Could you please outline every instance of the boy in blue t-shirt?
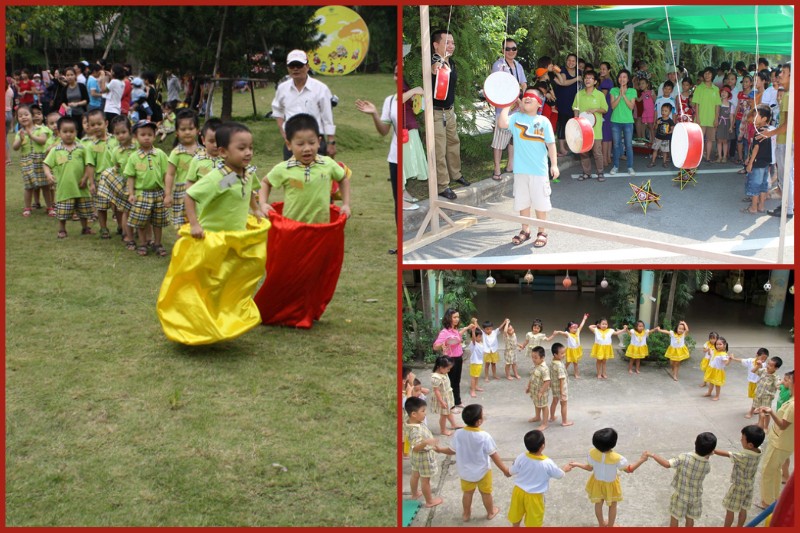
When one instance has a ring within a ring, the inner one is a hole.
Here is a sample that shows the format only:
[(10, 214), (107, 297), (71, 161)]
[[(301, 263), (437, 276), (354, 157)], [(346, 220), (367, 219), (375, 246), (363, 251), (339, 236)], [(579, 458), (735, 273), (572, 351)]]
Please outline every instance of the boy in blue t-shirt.
[[(550, 174), (557, 179), (559, 175), (554, 137), (552, 126), (547, 118), (537, 114), (544, 98), (537, 89), (527, 89), (519, 103), (520, 111), (509, 116), (509, 107), (504, 107), (497, 120), (498, 127), (510, 131), (513, 136), (515, 148), (513, 166), (515, 170), (513, 190), (514, 200), (514, 209), (524, 217), (530, 217), (532, 207), (538, 220), (546, 220), (546, 215), (551, 209), (547, 159), (550, 158)], [(513, 245), (519, 245), (531, 238), (529, 225), (523, 224), (520, 233), (512, 238)], [(547, 234), (544, 227), (539, 227), (537, 235), (533, 244), (534, 248), (543, 248), (547, 243)]]

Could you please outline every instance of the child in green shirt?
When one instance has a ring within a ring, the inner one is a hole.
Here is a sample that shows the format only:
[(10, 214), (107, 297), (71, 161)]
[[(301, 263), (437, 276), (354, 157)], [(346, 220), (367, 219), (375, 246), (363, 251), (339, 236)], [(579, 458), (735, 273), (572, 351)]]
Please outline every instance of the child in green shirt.
[(50, 134), (50, 130), (44, 125), (36, 126), (33, 121), (31, 107), (27, 105), (20, 105), (17, 110), (17, 120), (19, 124), (19, 131), (14, 137), (12, 149), (21, 152), (20, 161), (24, 187), (24, 208), (22, 213), (23, 217), (30, 217), (32, 210), (32, 202), (34, 191), (42, 190), (49, 212), (52, 208), (52, 196), (48, 197), (48, 182), (43, 167), (43, 162), (45, 158), (45, 145)]
[(156, 124), (145, 120), (138, 123), (132, 129), (139, 147), (137, 151), (128, 157), (123, 173), (127, 178), (128, 201), (131, 205), (127, 224), (138, 231), (138, 241), (137, 253), (141, 256), (146, 256), (148, 252), (147, 236), (149, 227), (153, 227), (153, 251), (162, 258), (168, 254), (161, 242), (162, 228), (169, 225), (168, 212), (164, 205), (164, 177), (167, 171), (168, 161), (166, 153), (152, 145), (156, 135)]
[(265, 213), (274, 209), (268, 204), (270, 192), (273, 187), (282, 187), (285, 193), (283, 216), (290, 219), (309, 224), (330, 223), (329, 211), (331, 186), (331, 179), (340, 182), (343, 202), (341, 212), (346, 218), (350, 216), (350, 191), (349, 180), (351, 173), (347, 167), (343, 168), (328, 156), (318, 156), (319, 140), (319, 127), (315, 119), (307, 114), (298, 114), (287, 120), (284, 126), (287, 146), (293, 155), (290, 159), (277, 165), (262, 179), (259, 200), (261, 211)]
[(249, 129), (241, 124), (232, 122), (223, 124), (215, 132), (216, 144), (224, 164), (212, 170), (187, 190), (185, 200), (186, 214), (191, 227), (191, 234), (194, 238), (203, 239), (205, 231), (242, 231), (246, 229), (248, 210), (252, 209), (258, 219), (264, 216), (253, 195), (253, 189), (257, 184), (252, 167), (248, 168), (253, 154), (253, 138)]
[(117, 143), (114, 137), (108, 135), (108, 124), (102, 109), (95, 109), (87, 113), (87, 131), (88, 137), (84, 139), (83, 144), (87, 151), (87, 159), (92, 163), (97, 190), (94, 200), (95, 207), (100, 225), (100, 239), (110, 239), (110, 232), (107, 225), (107, 213), (111, 206), (107, 181), (110, 175), (106, 171), (113, 166), (110, 157)]
[(205, 122), (200, 133), (201, 141), (205, 150), (196, 152), (191, 162), (186, 175), (186, 179), (187, 189), (223, 162), (220, 156), (216, 140), (216, 130), (222, 125), (222, 121), (217, 118), (211, 118)]
[(176, 123), (176, 135), (178, 143), (169, 156), (168, 160), (169, 164), (165, 179), (165, 193), (164, 204), (167, 209), (172, 208), (172, 223), (176, 229), (186, 222), (184, 203), (187, 176), (191, 163), (195, 156), (204, 152), (203, 148), (198, 142), (198, 132), (199, 124), (197, 115), (191, 109), (184, 109), (178, 112)]
[(59, 225), (58, 238), (63, 239), (67, 238), (66, 221), (71, 218), (74, 211), (79, 216), (83, 235), (94, 234), (87, 222), (93, 213), (92, 194), (96, 191), (92, 172), (86, 149), (81, 144), (76, 143), (77, 129), (77, 122), (73, 117), (65, 116), (58, 119), (58, 129), (61, 140), (50, 151), (44, 161), (44, 171), (49, 184), (56, 184), (55, 205), (56, 215)]

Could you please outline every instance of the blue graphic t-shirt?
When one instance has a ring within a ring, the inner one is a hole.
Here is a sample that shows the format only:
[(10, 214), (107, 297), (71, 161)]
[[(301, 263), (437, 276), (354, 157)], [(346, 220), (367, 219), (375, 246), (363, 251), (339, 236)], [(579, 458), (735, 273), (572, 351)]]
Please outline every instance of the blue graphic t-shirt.
[(509, 126), (508, 130), (512, 133), (514, 141), (514, 161), (513, 165), (516, 173), (544, 176), (548, 176), (547, 149), (547, 143), (554, 143), (555, 139), (551, 124), (547, 118), (540, 115), (532, 116), (519, 112), (509, 116)]

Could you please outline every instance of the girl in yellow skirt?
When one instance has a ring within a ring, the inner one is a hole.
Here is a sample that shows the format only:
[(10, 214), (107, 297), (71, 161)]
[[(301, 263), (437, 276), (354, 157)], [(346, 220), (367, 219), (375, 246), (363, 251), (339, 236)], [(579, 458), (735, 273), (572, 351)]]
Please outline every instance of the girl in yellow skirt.
[[(700, 364), (700, 368), (704, 373), (708, 366), (708, 364), (712, 358), (715, 350), (716, 341), (719, 336), (718, 332), (710, 332), (708, 337), (708, 341), (704, 344), (703, 349), (704, 356)], [(706, 387), (706, 382), (704, 380), (699, 387)]]
[(637, 321), (634, 329), (630, 331), (630, 342), (626, 350), (625, 356), (629, 358), (629, 374), (634, 373), (633, 365), (635, 360), (635, 373), (640, 374), (640, 364), (641, 360), (649, 355), (649, 350), (647, 344), (647, 340), (650, 330), (646, 329), (643, 321)]
[(579, 373), (578, 364), (583, 355), (580, 343), (580, 333), (589, 315), (585, 313), (580, 324), (573, 322), (568, 323), (565, 331), (554, 331), (552, 336), (559, 335), (567, 336), (566, 365), (567, 372), (570, 364), (574, 364), (574, 375), (575, 379), (580, 379)]
[[(716, 341), (714, 354), (705, 371), (704, 380), (708, 385), (708, 390), (704, 397), (710, 397), (714, 401), (718, 401), (720, 396), (721, 386), (725, 384), (726, 374), (725, 369), (731, 360), (728, 354), (728, 342), (722, 337), (718, 337)], [(716, 388), (716, 395), (712, 397), (712, 393)]]
[(616, 330), (609, 328), (607, 319), (601, 318), (596, 325), (590, 325), (589, 327), (596, 337), (591, 352), (591, 357), (596, 359), (597, 379), (607, 379), (606, 368), (606, 361), (615, 357), (612, 344), (612, 335), (618, 336), (628, 331), (627, 325), (621, 330)]
[(453, 362), (449, 357), (443, 356), (439, 356), (434, 363), (433, 373), (431, 377), (431, 386), (434, 396), (431, 400), (431, 412), (435, 414), (439, 414), (439, 423), (441, 435), (448, 436), (452, 435), (452, 431), (447, 431), (445, 423), (449, 421), (453, 430), (464, 427), (456, 423), (452, 410), (454, 406), (454, 399), (453, 390), (448, 375), (453, 366)]
[[(569, 462), (568, 468), (579, 468), (592, 472), (586, 486), (586, 491), (591, 502), (595, 504), (595, 514), (600, 527), (614, 527), (617, 511), (617, 503), (623, 500), (619, 476), (619, 471), (631, 473), (638, 469), (648, 458), (647, 452), (643, 452), (639, 460), (630, 465), (626, 458), (613, 451), (616, 445), (618, 436), (616, 431), (612, 428), (605, 428), (595, 432), (592, 439), (593, 448), (588, 455), (588, 463)], [(603, 518), (603, 502), (608, 506), (608, 521)]]
[(659, 327), (655, 327), (652, 331), (668, 334), (670, 338), (670, 346), (665, 353), (665, 357), (670, 360), (671, 373), (673, 381), (678, 381), (678, 374), (680, 365), (682, 361), (690, 357), (688, 348), (685, 344), (685, 338), (689, 331), (688, 324), (684, 321), (680, 321), (675, 331), (669, 330), (665, 330)]

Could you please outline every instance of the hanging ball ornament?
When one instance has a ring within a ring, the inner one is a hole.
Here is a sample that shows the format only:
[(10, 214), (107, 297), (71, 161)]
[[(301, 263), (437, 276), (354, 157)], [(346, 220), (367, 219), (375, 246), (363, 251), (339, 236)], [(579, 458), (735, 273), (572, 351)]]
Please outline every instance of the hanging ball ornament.
[(534, 277), (530, 270), (524, 275), (524, 281), (529, 284), (533, 281)]
[(496, 285), (496, 281), (495, 278), (490, 275), (490, 276), (487, 277), (485, 281), (487, 287), (491, 288), (495, 286)]
[(737, 282), (733, 287), (733, 291), (738, 294), (742, 292), (743, 288), (741, 284), (742, 283)]
[(794, 295), (795, 291), (794, 289), (794, 285), (793, 285), (788, 289), (790, 294)]
[(709, 286), (707, 283), (703, 283), (700, 288), (700, 289), (703, 293), (707, 293), (709, 290)]
[(772, 286), (770, 282), (766, 282), (763, 286), (764, 291), (768, 292), (771, 290)]
[(600, 286), (605, 289), (606, 288), (607, 288), (609, 284), (606, 278), (603, 278), (601, 282), (600, 281)]
[(572, 281), (569, 277), (565, 277), (562, 282), (562, 285), (566, 288), (568, 288), (572, 286)]

